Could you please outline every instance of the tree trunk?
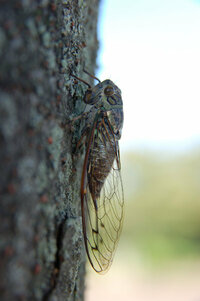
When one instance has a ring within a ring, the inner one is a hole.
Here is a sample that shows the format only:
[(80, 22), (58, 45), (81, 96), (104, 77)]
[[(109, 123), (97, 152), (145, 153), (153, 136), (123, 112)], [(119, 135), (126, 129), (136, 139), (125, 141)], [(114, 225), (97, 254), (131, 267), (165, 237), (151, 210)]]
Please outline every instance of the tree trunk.
[(0, 276), (1, 300), (49, 300), (53, 301), (68, 300), (83, 300), (85, 265), (85, 255), (82, 237), (80, 205), (80, 182), (83, 154), (74, 152), (84, 121), (70, 122), (71, 117), (81, 114), (84, 108), (83, 96), (87, 86), (76, 81), (70, 74), (70, 70), (76, 75), (88, 81), (82, 70), (84, 66), (94, 74), (97, 46), (96, 28), (97, 24), (98, 0), (40, 0), (12, 1), (2, 0), (0, 14), (1, 27), (0, 32), (0, 152), (0, 198), (1, 204), (0, 217), (1, 221), (0, 226), (1, 233), (0, 242), (1, 257), (0, 262)]

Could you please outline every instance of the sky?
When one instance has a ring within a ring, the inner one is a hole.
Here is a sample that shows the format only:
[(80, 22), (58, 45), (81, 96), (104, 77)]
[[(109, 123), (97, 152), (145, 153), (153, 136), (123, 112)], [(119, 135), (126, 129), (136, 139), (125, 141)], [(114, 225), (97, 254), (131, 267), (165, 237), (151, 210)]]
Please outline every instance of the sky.
[(124, 106), (124, 127), (120, 146), (122, 150), (127, 150), (140, 148), (147, 149), (160, 149), (183, 150), (200, 145), (200, 1), (195, 0), (102, 0), (99, 21), (98, 35), (100, 42), (100, 48), (98, 58), (98, 67), (97, 76), (102, 80), (109, 78), (121, 89)]

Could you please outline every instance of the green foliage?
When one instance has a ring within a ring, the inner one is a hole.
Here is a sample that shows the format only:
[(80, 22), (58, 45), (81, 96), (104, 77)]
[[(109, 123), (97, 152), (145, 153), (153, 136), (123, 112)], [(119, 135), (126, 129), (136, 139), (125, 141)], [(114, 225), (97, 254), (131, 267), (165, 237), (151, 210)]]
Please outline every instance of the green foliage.
[(123, 178), (126, 204), (123, 236), (128, 248), (136, 249), (144, 256), (149, 259), (159, 263), (174, 259), (189, 258), (200, 256), (200, 151), (195, 150), (184, 154), (168, 155), (160, 153), (125, 153), (122, 158)]

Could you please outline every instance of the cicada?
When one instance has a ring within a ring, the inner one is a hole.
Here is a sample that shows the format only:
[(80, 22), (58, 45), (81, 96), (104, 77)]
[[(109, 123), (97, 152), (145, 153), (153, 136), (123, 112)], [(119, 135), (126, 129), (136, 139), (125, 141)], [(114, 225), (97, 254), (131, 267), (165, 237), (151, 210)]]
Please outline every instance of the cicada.
[(123, 104), (120, 89), (109, 79), (102, 81), (85, 71), (88, 74), (100, 82), (96, 86), (92, 87), (85, 81), (74, 75), (74, 77), (88, 85), (88, 89), (85, 94), (84, 101), (89, 107), (87, 111), (83, 114), (86, 121), (81, 140), (85, 137), (85, 155), (82, 172), (80, 195), (81, 197), (82, 221), (82, 225), (85, 247), (88, 258), (91, 265), (94, 270), (99, 273), (105, 273), (111, 265), (121, 232), (123, 220), (124, 204), (124, 198), (121, 173), (119, 142), (123, 125)]

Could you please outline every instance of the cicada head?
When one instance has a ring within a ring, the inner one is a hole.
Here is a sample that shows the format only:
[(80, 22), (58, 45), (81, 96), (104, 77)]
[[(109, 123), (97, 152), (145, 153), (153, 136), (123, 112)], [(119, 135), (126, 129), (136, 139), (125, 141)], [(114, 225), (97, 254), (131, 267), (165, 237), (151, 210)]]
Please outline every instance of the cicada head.
[(102, 102), (101, 107), (107, 112), (107, 116), (111, 125), (113, 133), (114, 134), (116, 139), (119, 140), (121, 137), (121, 133), (123, 125), (123, 106), (121, 94), (121, 90), (110, 80), (106, 80), (102, 82), (103, 89)]
[(114, 134), (116, 139), (119, 140), (121, 136), (121, 132), (123, 124), (123, 106), (121, 94), (121, 90), (110, 80), (108, 79), (101, 82), (94, 87), (87, 90), (84, 98), (84, 102), (91, 105), (94, 105), (97, 111), (100, 112), (107, 112), (107, 116), (109, 120), (112, 127), (113, 134)]
[(113, 107), (118, 108), (116, 107), (122, 108), (123, 102), (122, 104), (121, 91), (111, 80), (106, 79), (108, 80), (104, 80), (101, 84), (102, 84), (102, 104), (105, 109), (112, 109)]
[(98, 106), (102, 106), (107, 110), (111, 108), (113, 106), (122, 106), (121, 91), (112, 81), (107, 79), (102, 82), (101, 82), (94, 87), (87, 90), (85, 95), (84, 100), (85, 103), (93, 105), (94, 104), (98, 104)]

